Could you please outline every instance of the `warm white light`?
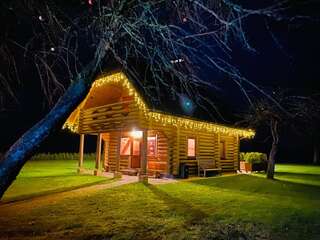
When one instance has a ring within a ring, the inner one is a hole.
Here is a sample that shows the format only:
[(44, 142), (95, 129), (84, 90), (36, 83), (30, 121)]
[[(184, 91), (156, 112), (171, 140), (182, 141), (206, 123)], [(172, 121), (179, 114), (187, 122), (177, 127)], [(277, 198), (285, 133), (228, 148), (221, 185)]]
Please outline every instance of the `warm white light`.
[(131, 130), (131, 136), (134, 138), (141, 138), (143, 133), (142, 131), (133, 130), (132, 132)]

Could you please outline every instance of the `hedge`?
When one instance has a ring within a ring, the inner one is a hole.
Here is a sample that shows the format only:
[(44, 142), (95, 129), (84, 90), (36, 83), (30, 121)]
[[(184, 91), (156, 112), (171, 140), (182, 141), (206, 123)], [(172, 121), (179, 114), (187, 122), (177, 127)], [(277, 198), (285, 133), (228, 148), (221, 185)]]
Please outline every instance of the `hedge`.
[(265, 153), (255, 152), (240, 152), (240, 160), (244, 161), (248, 163), (259, 163), (267, 161), (267, 155)]

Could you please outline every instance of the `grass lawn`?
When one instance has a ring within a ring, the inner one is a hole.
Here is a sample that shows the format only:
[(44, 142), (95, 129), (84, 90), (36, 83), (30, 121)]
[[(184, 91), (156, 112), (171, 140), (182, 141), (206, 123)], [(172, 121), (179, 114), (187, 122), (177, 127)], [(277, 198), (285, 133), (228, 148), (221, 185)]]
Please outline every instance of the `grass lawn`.
[(29, 210), (28, 214), (16, 212), (0, 213), (0, 239), (24, 239), (149, 239), (291, 239), (320, 239), (320, 167), (313, 167), (294, 165), (277, 165), (277, 180), (273, 181), (254, 175), (237, 175), (185, 181), (163, 185), (145, 185), (138, 183), (101, 191), (90, 195), (74, 198), (44, 206), (40, 206)]
[[(104, 177), (98, 177), (90, 175), (81, 175), (77, 174), (77, 161), (73, 160), (56, 160), (52, 161), (38, 160), (29, 160), (23, 168), (17, 178), (7, 191), (2, 200), (5, 201), (10, 201), (19, 200), (55, 192), (59, 192), (73, 189), (81, 187), (104, 182), (108, 180)], [(85, 161), (85, 167), (92, 168), (94, 167), (93, 161)]]

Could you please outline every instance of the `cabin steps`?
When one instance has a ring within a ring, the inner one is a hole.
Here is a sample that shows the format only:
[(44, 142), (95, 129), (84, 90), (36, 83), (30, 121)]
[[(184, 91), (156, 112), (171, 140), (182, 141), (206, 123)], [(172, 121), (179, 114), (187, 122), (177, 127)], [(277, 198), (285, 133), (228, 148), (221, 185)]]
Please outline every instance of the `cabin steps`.
[(125, 175), (133, 176), (137, 176), (139, 171), (137, 170), (139, 169), (135, 169), (130, 168), (126, 169), (121, 169), (121, 173)]

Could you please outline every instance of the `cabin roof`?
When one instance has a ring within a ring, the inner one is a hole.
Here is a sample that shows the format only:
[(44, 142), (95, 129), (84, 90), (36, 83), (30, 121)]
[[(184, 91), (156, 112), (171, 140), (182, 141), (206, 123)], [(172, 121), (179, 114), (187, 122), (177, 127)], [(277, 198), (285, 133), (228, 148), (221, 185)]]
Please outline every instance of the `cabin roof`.
[(101, 88), (107, 84), (114, 83), (120, 84), (130, 92), (130, 95), (133, 95), (138, 107), (146, 113), (148, 117), (162, 121), (162, 123), (174, 125), (182, 125), (187, 128), (205, 129), (211, 132), (220, 132), (228, 134), (237, 135), (241, 137), (253, 137), (255, 133), (250, 129), (243, 129), (230, 126), (209, 121), (203, 117), (204, 113), (198, 114), (195, 116), (189, 116), (182, 111), (177, 101), (171, 101), (166, 99), (165, 104), (158, 104), (149, 99), (140, 82), (135, 81), (133, 76), (121, 69), (115, 69), (117, 70), (109, 71), (100, 75), (93, 83), (89, 92), (86, 97), (70, 115), (62, 128), (67, 128), (74, 132), (77, 132), (80, 110), (88, 105), (90, 108), (89, 100), (89, 96), (98, 92), (100, 87)]

